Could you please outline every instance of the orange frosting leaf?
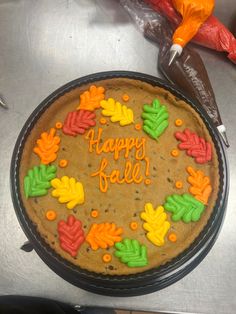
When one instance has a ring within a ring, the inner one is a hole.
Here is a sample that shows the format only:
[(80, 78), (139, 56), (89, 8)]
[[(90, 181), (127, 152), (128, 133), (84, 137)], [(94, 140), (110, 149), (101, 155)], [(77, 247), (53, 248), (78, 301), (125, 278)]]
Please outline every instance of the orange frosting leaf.
[(95, 85), (91, 85), (88, 91), (86, 91), (80, 95), (80, 104), (78, 108), (77, 106), (77, 110), (80, 109), (91, 111), (93, 111), (98, 108), (100, 108), (100, 101), (104, 99), (105, 97), (104, 93), (105, 91), (103, 87), (96, 87)]
[(206, 205), (208, 201), (210, 195), (212, 191), (212, 187), (210, 182), (210, 178), (207, 176), (205, 176), (203, 172), (199, 170), (194, 170), (191, 166), (187, 167), (187, 171), (190, 175), (188, 178), (188, 182), (192, 185), (189, 189), (189, 191), (195, 198), (201, 202)]
[(46, 164), (46, 165), (54, 161), (57, 157), (57, 153), (59, 149), (60, 138), (57, 136), (55, 136), (56, 130), (55, 128), (51, 128), (49, 132), (50, 133), (44, 132), (41, 134), (41, 138), (37, 140), (37, 146), (34, 147), (33, 151), (40, 157), (41, 161), (42, 164)]
[(98, 250), (96, 249), (101, 248), (106, 249), (106, 248), (114, 246), (115, 242), (119, 242), (122, 240), (121, 235), (123, 233), (123, 229), (121, 228), (117, 228), (115, 224), (106, 222), (107, 223), (96, 224), (92, 224), (92, 225), (88, 234), (86, 238), (86, 240), (90, 245), (93, 250)]

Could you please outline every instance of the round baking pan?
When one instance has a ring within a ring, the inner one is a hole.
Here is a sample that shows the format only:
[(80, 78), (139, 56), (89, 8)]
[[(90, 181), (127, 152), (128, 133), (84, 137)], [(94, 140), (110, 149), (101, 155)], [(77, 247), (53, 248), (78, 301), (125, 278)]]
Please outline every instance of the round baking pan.
[[(11, 174), (10, 172), (12, 198), (16, 214), (23, 230), (37, 253), (48, 266), (60, 276), (74, 285), (94, 293), (113, 296), (132, 296), (150, 293), (161, 289), (172, 284), (182, 278), (196, 267), (208, 253), (215, 241), (222, 223), (226, 208), (228, 195), (229, 183), (229, 178), (227, 160), (224, 146), (217, 130), (203, 108), (201, 107), (177, 88), (156, 77), (136, 72), (118, 71), (113, 71), (94, 74), (77, 79), (61, 87), (44, 100), (33, 112), (26, 122), (18, 137), (14, 150), (11, 163)], [(219, 161), (220, 185), (218, 197), (211, 216), (207, 224), (202, 231), (189, 248), (166, 264), (138, 274), (132, 275), (119, 276), (103, 275), (87, 271), (61, 258), (44, 240), (37, 231), (36, 227), (29, 218), (23, 205), (20, 193), (19, 180), (19, 170), (20, 162), (25, 142), (36, 122), (43, 113), (53, 102), (66, 93), (82, 85), (112, 78), (127, 78), (140, 80), (148, 83), (154, 86), (162, 87), (169, 91), (178, 98), (184, 100), (198, 112), (205, 124), (210, 134), (215, 145)]]

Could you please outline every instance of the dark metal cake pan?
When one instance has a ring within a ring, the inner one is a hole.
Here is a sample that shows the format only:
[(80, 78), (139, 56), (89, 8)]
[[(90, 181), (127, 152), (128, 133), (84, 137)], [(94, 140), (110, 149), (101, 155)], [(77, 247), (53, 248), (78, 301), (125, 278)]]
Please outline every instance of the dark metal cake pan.
[[(205, 111), (200, 105), (185, 95), (182, 91), (160, 79), (152, 76), (136, 72), (118, 71), (105, 72), (89, 75), (75, 80), (61, 87), (44, 100), (33, 112), (28, 119), (22, 129), (16, 142), (11, 163), (11, 171), (10, 175), (12, 199), (16, 214), (23, 230), (37, 253), (48, 266), (60, 276), (76, 286), (95, 293), (114, 296), (132, 296), (150, 293), (164, 288), (179, 280), (194, 269), (208, 253), (215, 241), (222, 224), (227, 204), (229, 185), (229, 175), (225, 147), (217, 130)], [(103, 275), (87, 271), (61, 258), (44, 240), (37, 231), (37, 228), (28, 217), (21, 198), (19, 182), (19, 170), (21, 158), (25, 142), (32, 129), (39, 118), (48, 107), (57, 99), (66, 93), (82, 85), (112, 78), (127, 78), (139, 80), (146, 82), (154, 86), (162, 87), (170, 92), (178, 98), (183, 100), (189, 104), (201, 117), (205, 124), (212, 138), (216, 149), (219, 162), (220, 186), (217, 200), (210, 218), (200, 234), (190, 246), (190, 247), (166, 264), (138, 274), (121, 276)]]

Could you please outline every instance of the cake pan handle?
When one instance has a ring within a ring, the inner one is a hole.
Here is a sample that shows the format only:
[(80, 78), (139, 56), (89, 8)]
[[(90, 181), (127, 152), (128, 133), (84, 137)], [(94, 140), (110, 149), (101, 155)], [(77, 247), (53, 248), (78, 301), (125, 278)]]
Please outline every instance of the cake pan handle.
[(30, 241), (26, 241), (20, 248), (22, 250), (26, 252), (30, 252), (34, 250), (34, 248), (31, 242)]

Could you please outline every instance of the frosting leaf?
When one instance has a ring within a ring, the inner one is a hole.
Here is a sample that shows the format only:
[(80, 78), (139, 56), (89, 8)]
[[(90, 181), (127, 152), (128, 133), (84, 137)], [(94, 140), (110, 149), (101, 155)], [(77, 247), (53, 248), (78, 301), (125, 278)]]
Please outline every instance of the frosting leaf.
[(68, 113), (64, 123), (63, 125), (63, 129), (62, 129), (64, 134), (73, 136), (77, 136), (77, 134), (84, 134), (86, 130), (96, 125), (96, 120), (95, 122), (96, 117), (95, 113), (90, 111), (84, 110), (77, 110), (79, 111), (70, 112)]
[(198, 136), (196, 133), (192, 132), (187, 128), (182, 132), (177, 132), (176, 131), (175, 136), (177, 140), (181, 141), (181, 142), (178, 146), (180, 150), (186, 150), (187, 154), (188, 155), (195, 158), (196, 163), (202, 164), (206, 163), (212, 159), (212, 151), (211, 144), (207, 142), (206, 141), (206, 140)]
[(180, 195), (174, 194), (170, 196), (168, 196), (164, 205), (165, 210), (170, 211), (172, 214), (172, 220), (176, 222), (181, 220), (186, 223), (195, 222), (199, 220), (205, 208), (204, 204), (199, 201), (196, 199), (191, 195), (186, 193), (187, 194)]
[(67, 221), (62, 220), (58, 222), (58, 230), (60, 245), (61, 248), (68, 253), (74, 258), (77, 254), (79, 248), (84, 241), (85, 239), (81, 221), (77, 219), (72, 215), (68, 215)]
[(50, 133), (44, 132), (41, 134), (41, 138), (37, 140), (37, 146), (34, 147), (33, 151), (40, 157), (41, 161), (42, 164), (46, 164), (46, 165), (52, 162), (57, 158), (57, 154), (56, 154), (59, 149), (60, 138), (57, 136), (55, 136), (56, 130), (55, 128), (51, 128), (49, 132)]
[(210, 195), (212, 191), (212, 187), (210, 183), (210, 179), (207, 175), (206, 177), (203, 172), (199, 170), (194, 170), (191, 166), (187, 167), (187, 171), (190, 175), (188, 178), (188, 182), (192, 185), (189, 189), (189, 191), (195, 198), (201, 202), (206, 205), (208, 201)]
[(31, 169), (28, 172), (24, 179), (24, 190), (26, 198), (33, 197), (42, 196), (46, 195), (48, 190), (51, 186), (50, 180), (51, 181), (56, 175), (56, 167), (53, 165), (50, 166), (42, 164), (39, 166), (35, 166)]
[(116, 243), (115, 246), (116, 250), (115, 252), (115, 256), (119, 258), (121, 262), (127, 264), (128, 267), (142, 267), (148, 265), (147, 253), (147, 249), (145, 245), (141, 245), (136, 239), (130, 239), (126, 238), (121, 242)]
[(168, 114), (166, 106), (159, 104), (161, 103), (157, 100), (159, 99), (154, 99), (152, 103), (152, 106), (146, 104), (143, 106), (143, 110), (142, 117), (144, 121), (143, 124), (143, 129), (150, 137), (154, 139), (158, 139), (168, 126), (168, 120), (169, 114)]
[(90, 111), (94, 111), (95, 109), (100, 108), (100, 101), (104, 99), (105, 98), (104, 93), (105, 91), (103, 87), (96, 87), (95, 85), (91, 85), (89, 89), (80, 95), (80, 104), (78, 108), (77, 106), (77, 110), (81, 109)]
[(107, 99), (109, 100), (102, 100), (101, 103), (100, 102), (102, 109), (103, 107), (102, 114), (105, 116), (109, 116), (111, 121), (114, 122), (119, 122), (120, 125), (123, 126), (133, 123), (133, 111), (129, 108), (127, 108), (127, 106), (120, 104), (122, 103), (117, 102), (112, 98)]
[(153, 244), (157, 246), (161, 246), (164, 245), (164, 238), (170, 227), (170, 223), (167, 220), (167, 215), (164, 211), (164, 207), (160, 206), (155, 209), (154, 209), (152, 204), (150, 203), (146, 203), (145, 205), (145, 209), (140, 215), (143, 220), (146, 221), (143, 225), (143, 227), (147, 232), (147, 237)]
[(106, 223), (97, 224), (93, 223), (88, 234), (86, 238), (86, 240), (90, 245), (93, 250), (98, 250), (96, 249), (101, 248), (106, 249), (106, 248), (114, 246), (115, 242), (118, 242), (122, 240), (121, 235), (123, 231), (123, 229), (121, 228), (117, 228), (115, 224), (106, 222)]
[(73, 209), (76, 205), (84, 203), (84, 191), (82, 183), (77, 181), (72, 177), (64, 176), (60, 179), (56, 178), (51, 181), (51, 184), (54, 189), (52, 192), (52, 196), (58, 198), (59, 203), (67, 203), (66, 207), (69, 209)]

